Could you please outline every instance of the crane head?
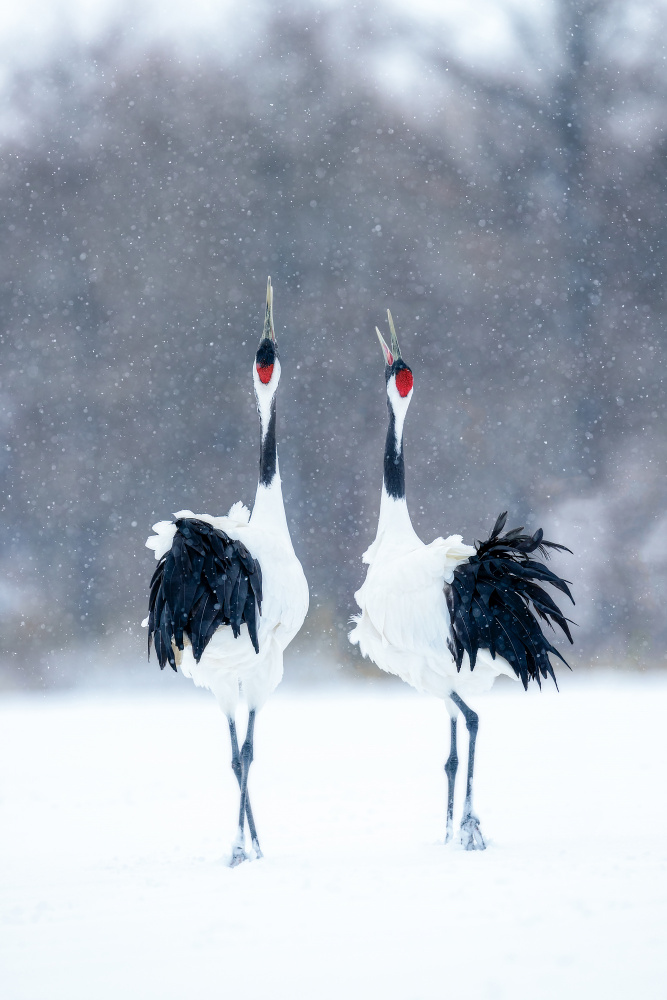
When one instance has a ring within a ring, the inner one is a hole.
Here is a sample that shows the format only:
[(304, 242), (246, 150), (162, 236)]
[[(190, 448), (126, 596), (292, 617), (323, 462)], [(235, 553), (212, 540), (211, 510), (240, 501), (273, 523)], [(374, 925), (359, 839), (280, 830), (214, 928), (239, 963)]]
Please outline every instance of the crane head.
[(376, 326), (376, 331), (385, 359), (385, 376), (388, 392), (390, 391), (390, 385), (395, 386), (395, 390), (402, 399), (406, 399), (411, 394), (413, 386), (413, 377), (412, 372), (408, 365), (403, 361), (391, 312), (387, 310), (391, 336), (391, 349), (387, 344)]
[(266, 306), (263, 332), (255, 359), (255, 381), (264, 386), (272, 386), (275, 390), (279, 378), (280, 370), (273, 318), (273, 291), (270, 276), (267, 282)]

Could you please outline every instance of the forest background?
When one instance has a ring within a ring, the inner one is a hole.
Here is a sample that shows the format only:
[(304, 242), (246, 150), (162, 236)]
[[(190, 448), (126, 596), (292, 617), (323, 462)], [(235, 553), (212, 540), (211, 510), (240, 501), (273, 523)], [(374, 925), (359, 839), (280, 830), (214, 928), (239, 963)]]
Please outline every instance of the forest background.
[(195, 32), (138, 30), (126, 8), (88, 36), (63, 25), (39, 58), (5, 63), (0, 131), (0, 361), (0, 684), (5, 687), (66, 684), (145, 671), (144, 615), (154, 556), (143, 547), (151, 524), (180, 509), (223, 514), (239, 498), (251, 505), (256, 482), (258, 430), (249, 370), (261, 330), (266, 276), (274, 283), (276, 329), (283, 367), (279, 404), (280, 460), (292, 537), (311, 584), (311, 611), (286, 668), (320, 675), (362, 667), (345, 637), (377, 516), (386, 418), (382, 359), (373, 330), (391, 308), (416, 387), (406, 431), (407, 497), (416, 527), (425, 540), (459, 531), (467, 541), (485, 537), (499, 512), (573, 548), (557, 567), (575, 585), (576, 665), (658, 667), (666, 663), (667, 554), (665, 364), (667, 313), (664, 272), (667, 225), (667, 9), (663, 3), (556, 0), (552, 3), (488, 4), (473, 23), (463, 4), (446, 4), (439, 15), (423, 4), (251, 4), (241, 13), (229, 8)]

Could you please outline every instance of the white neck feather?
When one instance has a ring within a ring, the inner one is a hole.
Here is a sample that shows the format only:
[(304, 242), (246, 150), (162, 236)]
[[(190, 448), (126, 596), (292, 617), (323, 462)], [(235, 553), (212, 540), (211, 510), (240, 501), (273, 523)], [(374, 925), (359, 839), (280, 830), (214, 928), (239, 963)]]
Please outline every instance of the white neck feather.
[(382, 492), (377, 537), (384, 533), (400, 538), (417, 536), (412, 525), (405, 496), (398, 499), (389, 496), (383, 484)]
[(285, 534), (289, 539), (289, 533), (284, 506), (281, 481), (278, 464), (276, 464), (276, 473), (270, 485), (265, 487), (260, 481), (257, 487), (255, 500), (251, 516), (250, 523), (269, 529), (271, 532)]

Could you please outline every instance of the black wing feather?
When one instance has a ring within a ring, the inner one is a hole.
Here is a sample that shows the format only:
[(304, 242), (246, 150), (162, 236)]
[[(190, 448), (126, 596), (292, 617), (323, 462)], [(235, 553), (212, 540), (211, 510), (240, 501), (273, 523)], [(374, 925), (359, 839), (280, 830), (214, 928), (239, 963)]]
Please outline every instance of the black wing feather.
[(531, 536), (523, 534), (523, 527), (501, 534), (507, 519), (507, 512), (499, 516), (488, 539), (476, 544), (476, 555), (455, 569), (453, 582), (445, 587), (451, 625), (448, 645), (460, 672), (465, 652), (469, 656), (470, 670), (474, 669), (479, 649), (488, 649), (493, 657), (499, 655), (506, 659), (525, 687), (534, 679), (541, 687), (541, 679), (550, 676), (556, 681), (549, 656), (553, 655), (569, 666), (564, 658), (543, 633), (540, 621), (546, 622), (552, 629), (557, 624), (569, 641), (573, 642), (568, 623), (560, 608), (537, 582), (549, 584), (563, 593), (575, 604), (567, 583), (541, 561), (530, 557), (537, 552), (548, 559), (549, 549), (570, 552), (565, 546), (544, 540), (541, 528)]
[(231, 538), (224, 532), (198, 519), (182, 518), (175, 521), (176, 529), (171, 549), (159, 562), (151, 581), (149, 602), (148, 643), (149, 657), (152, 642), (161, 670), (168, 663), (176, 670), (174, 647), (183, 650), (185, 636), (191, 641), (194, 658), (198, 662), (215, 631), (222, 626), (231, 626), (234, 636), (239, 636), (242, 623), (247, 624), (249, 635), (255, 651), (260, 652), (257, 631), (262, 599), (262, 578), (260, 566), (242, 543)]

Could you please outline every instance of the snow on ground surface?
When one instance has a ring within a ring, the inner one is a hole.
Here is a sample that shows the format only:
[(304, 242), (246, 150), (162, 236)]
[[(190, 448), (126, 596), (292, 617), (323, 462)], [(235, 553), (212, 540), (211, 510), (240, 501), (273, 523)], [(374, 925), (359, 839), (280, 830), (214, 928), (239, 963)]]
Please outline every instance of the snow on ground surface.
[[(211, 696), (165, 682), (165, 693), (104, 693), (5, 696), (0, 705), (0, 995), (6, 1000), (241, 998), (245, 1000), (487, 998), (664, 998), (667, 993), (667, 795), (666, 677), (599, 675), (593, 678), (562, 677), (562, 692), (523, 692), (507, 681), (476, 705), (480, 712), (476, 806), (490, 846), (483, 854), (443, 845), (447, 724), (443, 705), (390, 682), (279, 691), (258, 718), (251, 792), (265, 859), (230, 870), (222, 862), (233, 838), (238, 793), (230, 770), (227, 727)], [(462, 729), (459, 756), (466, 755)]]

